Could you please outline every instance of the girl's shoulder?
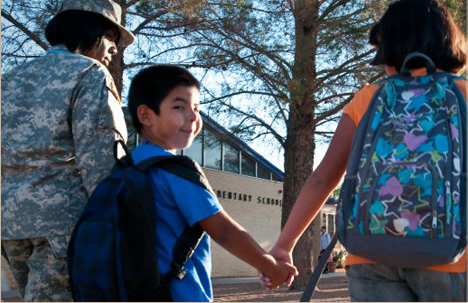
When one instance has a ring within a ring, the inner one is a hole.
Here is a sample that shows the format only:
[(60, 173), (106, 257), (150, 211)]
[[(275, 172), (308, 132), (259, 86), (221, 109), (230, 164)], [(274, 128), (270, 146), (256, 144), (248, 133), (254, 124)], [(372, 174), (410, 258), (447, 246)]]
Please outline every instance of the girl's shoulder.
[(354, 122), (356, 126), (364, 114), (373, 96), (378, 89), (381, 85), (380, 83), (370, 84), (368, 83), (357, 92), (355, 94), (352, 100), (344, 107), (343, 114), (348, 115)]

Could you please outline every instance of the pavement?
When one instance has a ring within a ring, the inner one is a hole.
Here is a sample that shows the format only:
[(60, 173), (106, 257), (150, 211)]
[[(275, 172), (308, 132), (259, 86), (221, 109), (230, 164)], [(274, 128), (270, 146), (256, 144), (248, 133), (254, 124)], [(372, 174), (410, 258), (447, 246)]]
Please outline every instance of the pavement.
[[(237, 278), (216, 278), (212, 279), (212, 284), (215, 285), (221, 285), (236, 284), (255, 283), (259, 281), (259, 277), (241, 277)], [(332, 273), (322, 274), (320, 279), (324, 279), (338, 277), (342, 277), (346, 276), (346, 272), (336, 272)]]
[[(266, 290), (261, 287), (257, 278), (225, 278), (221, 279), (213, 279), (213, 284), (214, 302), (299, 302), (303, 294), (304, 289), (290, 289), (286, 286), (282, 286), (275, 290)], [(348, 281), (343, 269), (342, 272), (323, 274), (320, 279), (310, 302), (351, 302), (348, 291)]]
[[(242, 288), (242, 284), (243, 285), (251, 284), (248, 286), (252, 286), (254, 284), (258, 285), (258, 277), (239, 277), (235, 278), (218, 278), (212, 279), (212, 283), (214, 287), (215, 291), (215, 301), (221, 300), (218, 301), (229, 301), (229, 297), (225, 294), (229, 291), (223, 291), (223, 286), (227, 286), (232, 285), (234, 290), (239, 287)], [(4, 283), (2, 283), (1, 298), (1, 302), (21, 302), (21, 299), (18, 290), (14, 289), (7, 289)], [(345, 272), (336, 272), (334, 273), (329, 273), (321, 275), (321, 280), (327, 280), (333, 278), (341, 278), (346, 276)], [(241, 301), (237, 295), (233, 301)], [(249, 300), (253, 301), (255, 298), (251, 297)], [(283, 301), (288, 301), (286, 298), (282, 298)], [(271, 299), (267, 299), (271, 302), (275, 300)], [(219, 295), (218, 299), (216, 295)], [(260, 296), (261, 294), (257, 295)]]

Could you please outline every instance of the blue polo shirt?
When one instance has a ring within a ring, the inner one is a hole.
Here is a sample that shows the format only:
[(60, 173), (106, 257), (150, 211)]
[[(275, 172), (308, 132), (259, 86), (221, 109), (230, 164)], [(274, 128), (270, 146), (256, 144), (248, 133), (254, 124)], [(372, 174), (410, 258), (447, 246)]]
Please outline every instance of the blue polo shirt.
[[(222, 208), (217, 199), (212, 193), (187, 180), (161, 169), (153, 168), (150, 172), (156, 202), (157, 220), (157, 249), (158, 265), (162, 276), (169, 271), (172, 258), (173, 247), (187, 224), (192, 225), (219, 212)], [(191, 302), (206, 302), (213, 301), (212, 285), (210, 280), (212, 265), (209, 237), (205, 235), (192, 256), (185, 265), (186, 275), (181, 281), (173, 277), (169, 288), (174, 301)], [(132, 158), (136, 164), (150, 157), (173, 154), (152, 143), (145, 142), (132, 151)]]

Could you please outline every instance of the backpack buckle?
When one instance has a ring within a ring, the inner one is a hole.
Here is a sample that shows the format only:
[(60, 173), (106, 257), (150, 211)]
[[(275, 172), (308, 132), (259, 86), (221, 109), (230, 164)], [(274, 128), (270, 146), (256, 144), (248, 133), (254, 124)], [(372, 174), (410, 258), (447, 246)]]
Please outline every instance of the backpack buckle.
[(183, 279), (186, 274), (186, 271), (182, 268), (178, 269), (180, 270), (175, 271), (174, 276), (180, 280)]

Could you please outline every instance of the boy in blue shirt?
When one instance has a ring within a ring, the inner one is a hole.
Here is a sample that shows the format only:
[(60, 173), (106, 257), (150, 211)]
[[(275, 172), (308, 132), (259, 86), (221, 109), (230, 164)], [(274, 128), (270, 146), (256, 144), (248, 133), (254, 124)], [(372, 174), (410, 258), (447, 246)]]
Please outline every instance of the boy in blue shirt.
[[(220, 245), (234, 255), (257, 269), (272, 280), (271, 288), (275, 288), (284, 283), (289, 276), (298, 274), (296, 268), (289, 264), (276, 260), (265, 252), (246, 231), (226, 213), (212, 193), (187, 180), (161, 169), (154, 168), (149, 171), (152, 178), (157, 212), (157, 252), (158, 264), (162, 277), (169, 271), (172, 258), (172, 251), (177, 240), (186, 226), (197, 224)], [(142, 70), (132, 81), (129, 92), (128, 105), (134, 126), (143, 139), (143, 143), (132, 152), (133, 161), (137, 164), (149, 157), (174, 154), (176, 150), (188, 148), (203, 126), (199, 112), (200, 84), (188, 71), (180, 67), (167, 65), (159, 65)], [(198, 302), (213, 301), (212, 287), (210, 278), (211, 270), (211, 254), (208, 236), (206, 234), (185, 266), (186, 276), (180, 280), (173, 278), (169, 283), (169, 290), (174, 301)]]

